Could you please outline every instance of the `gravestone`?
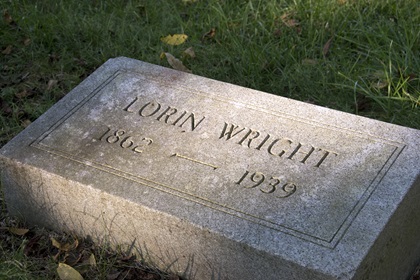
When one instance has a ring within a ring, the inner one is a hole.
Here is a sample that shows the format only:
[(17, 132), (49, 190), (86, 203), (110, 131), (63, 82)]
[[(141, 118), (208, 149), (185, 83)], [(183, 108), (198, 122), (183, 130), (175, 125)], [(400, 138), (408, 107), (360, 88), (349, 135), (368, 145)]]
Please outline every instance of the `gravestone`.
[(9, 212), (31, 223), (92, 237), (95, 241), (127, 245), (133, 251), (163, 268), (167, 268), (190, 279), (404, 279), (413, 271), (420, 257), (420, 131), (377, 121), (236, 86), (126, 58), (116, 58), (108, 61), (43, 115), (1, 149), (0, 153), (2, 182)]

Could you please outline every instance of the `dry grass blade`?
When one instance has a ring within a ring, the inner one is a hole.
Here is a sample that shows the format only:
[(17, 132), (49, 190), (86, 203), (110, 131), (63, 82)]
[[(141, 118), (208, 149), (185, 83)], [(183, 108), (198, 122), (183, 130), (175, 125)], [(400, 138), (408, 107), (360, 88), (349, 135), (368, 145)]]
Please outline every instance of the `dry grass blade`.
[(333, 37), (332, 37), (324, 44), (323, 49), (323, 56), (326, 57), (328, 56), (331, 46), (333, 39)]

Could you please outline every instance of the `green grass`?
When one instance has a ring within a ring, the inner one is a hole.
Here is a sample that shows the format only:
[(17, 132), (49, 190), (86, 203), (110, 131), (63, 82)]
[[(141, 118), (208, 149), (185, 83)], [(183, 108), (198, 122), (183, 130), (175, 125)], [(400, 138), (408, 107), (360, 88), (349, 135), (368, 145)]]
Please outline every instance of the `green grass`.
[[(56, 1), (0, 0), (0, 7), (3, 11), (3, 19), (0, 23), (0, 147), (45, 111), (109, 58), (125, 56), (169, 67), (168, 62), (160, 56), (162, 52), (169, 52), (181, 60), (195, 74), (327, 107), (409, 127), (420, 129), (420, 3), (416, 0), (333, 0), (233, 1), (199, 0), (194, 3), (185, 3), (181, 0), (84, 1), (68, 0)], [(15, 279), (36, 279), (37, 271), (41, 271), (50, 277), (57, 277), (55, 269), (57, 262), (47, 257), (45, 263), (29, 258), (23, 253), (29, 237), (18, 237), (8, 234), (11, 243), (1, 241), (1, 254), (5, 256), (0, 264), (0, 271)], [(177, 46), (165, 45), (159, 38), (174, 33), (186, 33), (189, 37), (184, 44)], [(197, 58), (183, 57), (182, 52), (192, 46)], [(213, 28), (217, 30), (213, 38), (202, 40), (203, 35)], [(0, 220), (5, 228), (10, 219), (3, 209)], [(48, 251), (51, 245), (46, 241), (42, 247)]]

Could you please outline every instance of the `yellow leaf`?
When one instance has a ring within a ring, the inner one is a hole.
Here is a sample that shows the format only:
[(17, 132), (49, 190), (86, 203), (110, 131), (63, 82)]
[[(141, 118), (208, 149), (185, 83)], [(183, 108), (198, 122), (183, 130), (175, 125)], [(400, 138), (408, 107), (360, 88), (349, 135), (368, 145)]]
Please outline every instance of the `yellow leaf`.
[(10, 227), (8, 228), (9, 232), (10, 232), (14, 234), (19, 235), (21, 236), (26, 234), (29, 230), (30, 229), (18, 228)]
[(89, 264), (94, 267), (95, 267), (97, 266), (96, 259), (93, 253), (92, 253), (89, 258)]
[(83, 278), (79, 272), (70, 266), (64, 263), (59, 263), (57, 270), (58, 275), (61, 280), (83, 280)]
[(182, 62), (169, 53), (165, 53), (165, 55), (169, 64), (171, 65), (173, 69), (189, 73), (193, 73), (188, 68), (184, 66)]
[(169, 35), (165, 37), (162, 37), (161, 40), (163, 42), (170, 45), (179, 45), (184, 43), (188, 37), (186, 34), (175, 34), (173, 35)]
[(73, 247), (68, 243), (67, 243), (63, 245), (62, 245), (60, 249), (61, 250), (67, 252)]
[(64, 244), (62, 244), (55, 239), (56, 238), (51, 237), (51, 241), (53, 246), (59, 249), (59, 250), (67, 252), (76, 248), (77, 248), (78, 244), (78, 241), (77, 238), (73, 244), (66, 243)]
[(61, 247), (61, 245), (55, 238), (51, 237), (51, 241), (53, 246), (61, 250), (62, 245)]

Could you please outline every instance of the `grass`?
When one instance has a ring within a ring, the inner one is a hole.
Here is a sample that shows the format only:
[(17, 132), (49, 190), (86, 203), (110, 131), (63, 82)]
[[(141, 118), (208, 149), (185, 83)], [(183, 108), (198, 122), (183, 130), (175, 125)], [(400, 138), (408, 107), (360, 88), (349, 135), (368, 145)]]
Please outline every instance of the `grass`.
[[(54, 1), (0, 0), (3, 18), (0, 24), (0, 147), (44, 112), (110, 57), (125, 56), (169, 67), (168, 62), (160, 57), (162, 52), (168, 52), (180, 59), (195, 74), (335, 109), (413, 128), (420, 129), (420, 3), (416, 0), (347, 0), (219, 1), (213, 0), (184, 1), (180, 0), (168, 1), (158, 0), (82, 1), (68, 0)], [(18, 279), (57, 278), (56, 268), (59, 258), (54, 260), (55, 253), (48, 236), (56, 234), (40, 229), (31, 229), (27, 234), (20, 236), (3, 229), (10, 226), (25, 227), (6, 215), (4, 201), (0, 218), (2, 230), (0, 276)], [(177, 46), (165, 45), (159, 38), (174, 33), (183, 33), (189, 36), (185, 43)], [(41, 236), (40, 250), (45, 251), (37, 259), (27, 254), (28, 245), (35, 236)], [(191, 46), (197, 55), (194, 59), (183, 56), (183, 51)], [(107, 249), (92, 248), (91, 253), (101, 256), (112, 253)], [(215, 36), (202, 37), (213, 28)], [(116, 254), (117, 261), (128, 257)]]

